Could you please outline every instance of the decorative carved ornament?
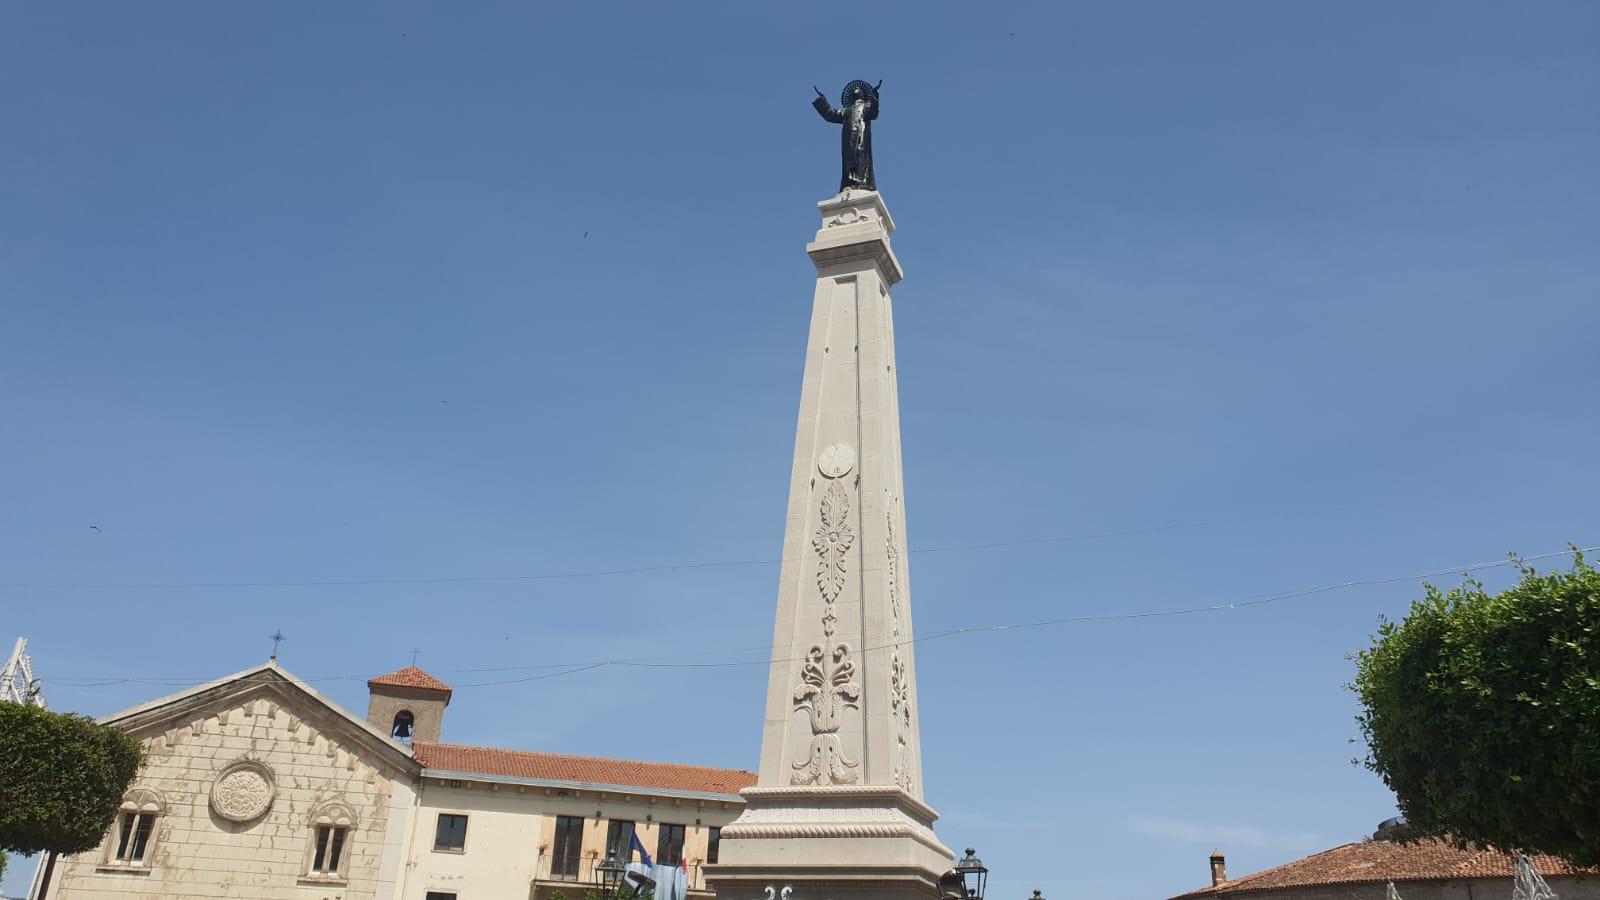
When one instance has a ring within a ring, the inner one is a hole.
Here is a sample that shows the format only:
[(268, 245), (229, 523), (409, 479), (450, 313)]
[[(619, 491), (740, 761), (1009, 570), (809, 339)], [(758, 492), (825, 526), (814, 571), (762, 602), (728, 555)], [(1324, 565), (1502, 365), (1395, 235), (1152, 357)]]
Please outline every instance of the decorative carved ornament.
[(825, 228), (832, 228), (861, 223), (875, 223), (877, 219), (876, 211), (871, 208), (847, 207), (838, 213), (825, 219)]
[[(813, 538), (813, 547), (818, 556), (817, 583), (827, 608), (826, 617), (832, 618), (832, 605), (840, 594), (846, 582), (847, 557), (855, 538), (849, 521), (850, 497), (843, 485), (837, 481), (831, 481), (824, 493), (820, 505), (818, 526)], [(831, 635), (832, 631), (830, 626), (826, 631)]]
[(899, 578), (899, 556), (896, 544), (895, 524), (898, 499), (891, 497), (887, 505), (886, 520), (887, 524), (885, 558), (886, 556), (887, 592), (890, 604), (892, 637), (898, 639), (901, 632), (901, 613), (898, 582)]
[(908, 794), (915, 795), (915, 779), (913, 773), (911, 755), (906, 735), (900, 735), (897, 740), (896, 761), (894, 776), (894, 781), (897, 786)]
[(823, 449), (818, 458), (818, 468), (821, 474), (830, 479), (836, 479), (842, 477), (853, 470), (856, 460), (855, 450), (847, 443), (836, 442)]
[(909, 728), (911, 721), (911, 705), (909, 697), (910, 678), (907, 666), (898, 649), (895, 649), (891, 657), (890, 687), (891, 693), (891, 711), (894, 718), (903, 726)]
[(358, 821), (356, 814), (349, 804), (339, 799), (325, 801), (316, 807), (311, 816), (312, 825), (323, 825), (349, 827), (355, 827)]
[(838, 734), (844, 711), (859, 708), (861, 688), (855, 681), (855, 663), (849, 659), (851, 650), (847, 644), (840, 643), (832, 650), (831, 661), (821, 645), (811, 646), (801, 672), (801, 681), (794, 691), (795, 709), (808, 711), (813, 736), (808, 757), (793, 764), (792, 783), (803, 785), (853, 784), (857, 781), (859, 761), (848, 759)]
[(210, 792), (210, 806), (220, 817), (239, 823), (254, 821), (264, 815), (271, 806), (276, 792), (275, 779), (271, 769), (256, 760), (241, 760), (226, 768), (212, 785)]
[(164, 813), (166, 809), (166, 802), (159, 792), (145, 788), (134, 788), (125, 794), (119, 807), (120, 811), (129, 812)]

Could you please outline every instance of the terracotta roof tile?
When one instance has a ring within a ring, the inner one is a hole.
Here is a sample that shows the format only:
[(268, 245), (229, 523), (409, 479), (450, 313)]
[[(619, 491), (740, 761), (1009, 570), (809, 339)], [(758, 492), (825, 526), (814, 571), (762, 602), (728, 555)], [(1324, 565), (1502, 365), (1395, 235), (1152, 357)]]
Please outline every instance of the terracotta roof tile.
[(394, 672), (369, 679), (368, 686), (394, 686), (441, 692), (448, 698), (453, 693), (450, 687), (423, 670), (413, 665)]
[(746, 771), (677, 764), (621, 760), (450, 744), (418, 742), (412, 745), (415, 757), (427, 769), (498, 776), (582, 782), (631, 787), (733, 794), (756, 783), (756, 774)]
[[(1427, 840), (1411, 843), (1382, 840), (1370, 840), (1340, 846), (1278, 867), (1184, 894), (1180, 898), (1215, 896), (1309, 886), (1393, 881), (1448, 880), (1475, 878), (1510, 878), (1513, 873), (1513, 859), (1509, 855), (1489, 850), (1460, 850), (1443, 841)], [(1544, 876), (1581, 874), (1566, 863), (1554, 857), (1537, 855), (1530, 857), (1536, 869)]]

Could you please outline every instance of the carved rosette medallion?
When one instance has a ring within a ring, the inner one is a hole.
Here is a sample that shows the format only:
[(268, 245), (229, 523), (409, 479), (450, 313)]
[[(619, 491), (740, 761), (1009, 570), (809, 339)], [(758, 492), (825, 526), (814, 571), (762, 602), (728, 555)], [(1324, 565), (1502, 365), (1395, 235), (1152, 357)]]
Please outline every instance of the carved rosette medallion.
[(861, 690), (855, 679), (855, 663), (849, 659), (851, 647), (839, 642), (829, 655), (821, 645), (812, 645), (802, 668), (800, 683), (793, 693), (795, 709), (808, 712), (813, 736), (807, 757), (794, 763), (791, 783), (799, 785), (853, 784), (857, 782), (859, 761), (848, 758), (838, 733), (845, 710), (858, 709)]
[(829, 479), (835, 479), (843, 477), (853, 470), (856, 460), (855, 450), (847, 443), (836, 442), (823, 449), (818, 458), (818, 466), (819, 472)]
[(229, 766), (210, 787), (210, 806), (215, 813), (225, 819), (240, 823), (250, 822), (263, 816), (271, 806), (276, 792), (274, 775), (266, 765), (253, 760), (242, 760)]

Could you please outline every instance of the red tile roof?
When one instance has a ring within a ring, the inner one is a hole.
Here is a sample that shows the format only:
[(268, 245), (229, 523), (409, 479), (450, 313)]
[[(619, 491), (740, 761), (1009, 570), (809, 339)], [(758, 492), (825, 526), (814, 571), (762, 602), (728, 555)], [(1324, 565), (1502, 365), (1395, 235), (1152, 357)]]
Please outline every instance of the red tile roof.
[(368, 681), (369, 688), (375, 686), (395, 686), (443, 693), (447, 700), (453, 692), (451, 688), (423, 670), (413, 665), (389, 674), (374, 677)]
[[(1370, 840), (1340, 846), (1278, 867), (1184, 894), (1179, 897), (1223, 896), (1239, 893), (1310, 886), (1392, 881), (1445, 880), (1476, 878), (1510, 878), (1513, 873), (1513, 858), (1495, 850), (1460, 850), (1443, 841), (1430, 840), (1408, 843), (1385, 840)], [(1544, 876), (1581, 874), (1564, 862), (1550, 856), (1530, 856), (1536, 870)]]
[(756, 783), (757, 775), (746, 771), (677, 764), (608, 759), (450, 744), (417, 742), (412, 745), (415, 758), (427, 769), (498, 776), (593, 783), (615, 786), (733, 794)]

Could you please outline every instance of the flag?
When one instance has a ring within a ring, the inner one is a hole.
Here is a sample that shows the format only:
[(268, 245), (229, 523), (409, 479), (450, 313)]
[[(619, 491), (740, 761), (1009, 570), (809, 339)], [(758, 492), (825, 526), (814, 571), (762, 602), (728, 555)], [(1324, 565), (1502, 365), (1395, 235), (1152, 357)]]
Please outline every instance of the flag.
[(641, 858), (644, 866), (654, 866), (653, 860), (646, 850), (639, 838), (636, 831), (631, 836), (631, 840), (630, 849), (637, 852)]

